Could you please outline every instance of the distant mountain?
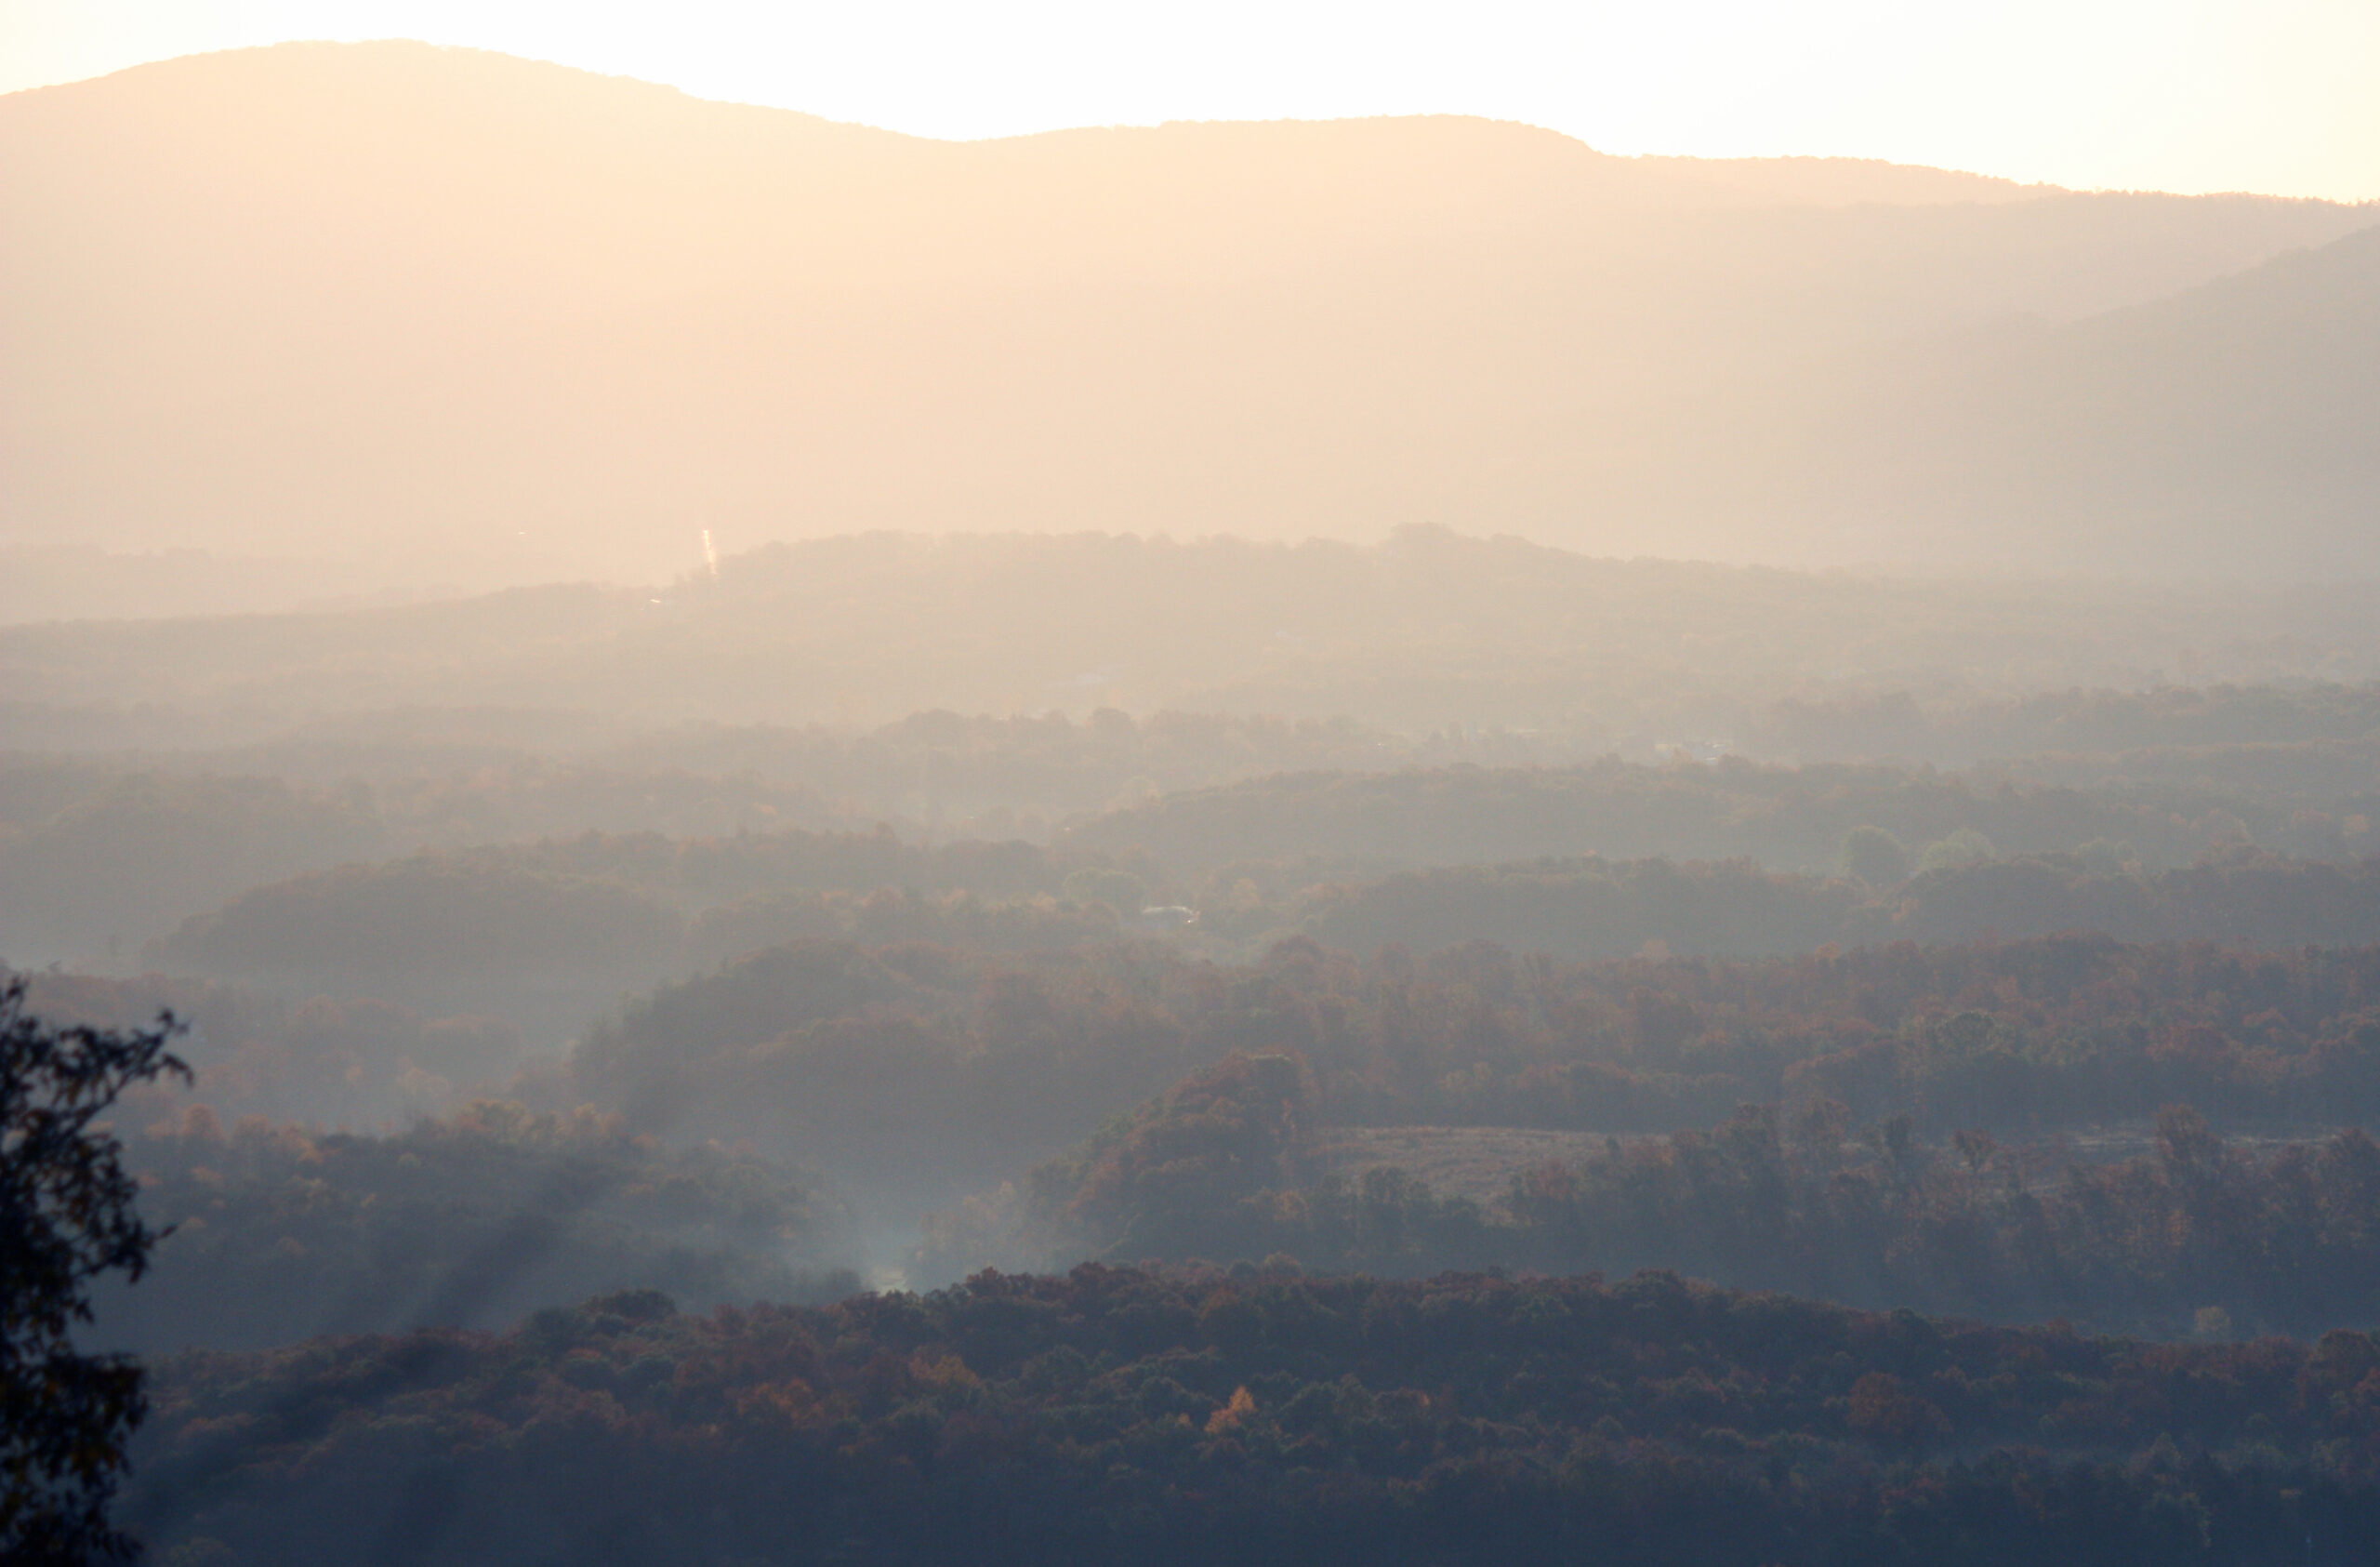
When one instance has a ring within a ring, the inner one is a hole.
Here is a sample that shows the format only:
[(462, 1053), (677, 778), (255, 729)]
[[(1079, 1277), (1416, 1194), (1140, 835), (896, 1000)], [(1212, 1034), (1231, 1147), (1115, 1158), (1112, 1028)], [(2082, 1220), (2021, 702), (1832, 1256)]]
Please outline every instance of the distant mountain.
[(0, 544), (369, 561), (381, 582), (664, 577), (696, 561), (706, 526), (725, 549), (861, 529), (1082, 529), (1363, 538), (1429, 520), (1594, 551), (1810, 564), (1854, 559), (2292, 573), (2375, 569), (2373, 392), (2374, 210), (2253, 197), (2083, 194), (1852, 160), (1619, 159), (1527, 126), (1453, 117), (1092, 129), (978, 143), (939, 143), (488, 54), (379, 43), (293, 46), (188, 59), (0, 100)]
[(2076, 323), (2006, 325), (1876, 358), (1848, 372), (1825, 398), (1770, 405), (1780, 445), (1801, 454), (1794, 490), (1768, 482), (1738, 492), (1813, 526), (1834, 525), (1886, 552), (1912, 519), (1924, 519), (1942, 547), (1968, 557), (2054, 565), (2082, 541), (2104, 567), (2322, 578), (2380, 573), (2380, 227), (2167, 298)]

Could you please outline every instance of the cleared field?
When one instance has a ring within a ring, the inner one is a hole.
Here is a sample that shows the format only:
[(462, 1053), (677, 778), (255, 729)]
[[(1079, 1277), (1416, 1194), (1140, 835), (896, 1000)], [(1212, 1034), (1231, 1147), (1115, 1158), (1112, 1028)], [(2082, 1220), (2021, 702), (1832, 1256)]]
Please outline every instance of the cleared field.
[[(1664, 1141), (1660, 1135), (1508, 1127), (1404, 1126), (1379, 1128), (1327, 1128), (1318, 1135), (1314, 1152), (1326, 1172), (1352, 1184), (1374, 1168), (1398, 1167), (1441, 1194), (1490, 1203), (1504, 1196), (1514, 1175), (1543, 1163), (1579, 1162), (1617, 1144), (1622, 1147)], [(2126, 1122), (2030, 1138), (2002, 1138), (2002, 1148), (2016, 1159), (2026, 1186), (2038, 1189), (2058, 1183), (2069, 1166), (2103, 1164), (2155, 1154), (2158, 1140), (2152, 1122)], [(2288, 1145), (2320, 1143), (2342, 1128), (2322, 1127), (2278, 1133), (2245, 1130), (2222, 1133), (2227, 1145), (2241, 1154), (2263, 1161)]]
[(1484, 1203), (1503, 1196), (1514, 1174), (1548, 1162), (1580, 1161), (1604, 1149), (1612, 1140), (1626, 1145), (1658, 1138), (1588, 1132), (1501, 1127), (1406, 1126), (1388, 1128), (1329, 1128), (1320, 1134), (1316, 1150), (1326, 1170), (1353, 1184), (1375, 1167), (1398, 1167), (1444, 1195), (1467, 1197)]

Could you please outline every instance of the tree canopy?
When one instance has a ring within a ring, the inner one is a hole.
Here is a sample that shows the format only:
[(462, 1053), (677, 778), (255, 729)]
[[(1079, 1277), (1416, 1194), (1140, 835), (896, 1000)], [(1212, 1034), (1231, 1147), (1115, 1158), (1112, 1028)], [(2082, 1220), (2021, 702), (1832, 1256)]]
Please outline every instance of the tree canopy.
[(166, 1047), (178, 1029), (168, 1014), (153, 1027), (123, 1031), (81, 1027), (48, 1028), (25, 1009), (25, 982), (11, 978), (0, 991), (0, 1556), (15, 1563), (68, 1562), (120, 1552), (127, 1543), (106, 1524), (105, 1507), (126, 1465), (126, 1443), (145, 1412), (141, 1369), (126, 1358), (78, 1354), (71, 1333), (91, 1317), (88, 1294), (93, 1280), (119, 1270), (138, 1279), (161, 1234), (145, 1226), (135, 1206), (139, 1185), (122, 1162), (120, 1145), (100, 1118), (127, 1085), (189, 1070)]

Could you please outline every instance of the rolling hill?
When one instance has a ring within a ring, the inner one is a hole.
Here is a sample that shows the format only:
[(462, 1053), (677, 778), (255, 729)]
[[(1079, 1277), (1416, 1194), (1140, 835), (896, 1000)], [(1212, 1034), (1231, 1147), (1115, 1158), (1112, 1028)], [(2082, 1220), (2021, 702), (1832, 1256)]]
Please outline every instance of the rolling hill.
[(626, 724), (884, 723), (930, 709), (998, 714), (1184, 711), (1353, 719), (1416, 736), (1445, 728), (1456, 746), (1499, 729), (1559, 734), (1587, 755), (1691, 739), (1747, 740), (1779, 699), (1808, 700), (1809, 736), (1765, 741), (1766, 753), (1906, 754), (1869, 738), (1840, 747), (1817, 736), (1831, 723), (1901, 722), (1863, 703), (1895, 691), (1953, 703), (2084, 686), (2133, 691), (2170, 681), (2362, 681), (2380, 675), (2367, 588), (2143, 585), (2000, 578), (1944, 580), (1590, 556), (1528, 542), (1416, 526), (1374, 545), (1095, 534), (865, 534), (760, 547), (655, 591), (561, 584), (384, 609), (0, 626), (0, 749), (222, 746), (339, 714), (375, 734), (405, 734), (406, 712), (474, 710), (501, 732), (523, 733), (531, 712)]

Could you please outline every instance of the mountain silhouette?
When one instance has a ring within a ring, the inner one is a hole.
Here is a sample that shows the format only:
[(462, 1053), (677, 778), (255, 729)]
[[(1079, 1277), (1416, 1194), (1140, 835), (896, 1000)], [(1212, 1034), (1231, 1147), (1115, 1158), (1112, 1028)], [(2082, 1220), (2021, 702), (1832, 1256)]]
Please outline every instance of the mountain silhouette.
[(2319, 202), (2070, 192), (1855, 160), (1618, 158), (1531, 126), (1452, 117), (1089, 129), (972, 143), (932, 141), (485, 53), (388, 43), (293, 45), (187, 59), (0, 99), (0, 328), (9, 363), (0, 438), (0, 544), (366, 560), (386, 578), (482, 587), (566, 578), (657, 578), (694, 566), (707, 528), (724, 550), (863, 530), (1078, 530), (1369, 539), (1419, 522), (1519, 535), (1573, 550), (1809, 565), (1849, 563), (2292, 576), (2370, 573), (2380, 564), (2375, 211)]

